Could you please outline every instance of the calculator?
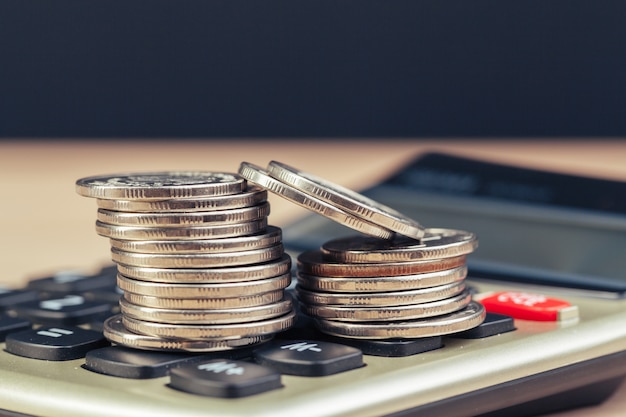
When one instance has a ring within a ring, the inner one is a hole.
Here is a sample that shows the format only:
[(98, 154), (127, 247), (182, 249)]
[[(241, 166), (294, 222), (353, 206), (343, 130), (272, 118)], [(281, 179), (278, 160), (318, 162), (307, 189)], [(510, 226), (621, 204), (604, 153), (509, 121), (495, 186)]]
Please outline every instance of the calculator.
[[(626, 377), (626, 256), (626, 183), (503, 165), (441, 153), (422, 154), (377, 185), (361, 192), (431, 227), (459, 228), (477, 234), (481, 246), (468, 257), (468, 285), (475, 300), (487, 308), (487, 318), (479, 327), (458, 333), (414, 339), (359, 340), (331, 336), (319, 331), (308, 316), (299, 311), (293, 327), (259, 343), (216, 352), (172, 352), (143, 350), (114, 345), (102, 336), (103, 323), (118, 314), (120, 297), (114, 266), (106, 266), (92, 276), (66, 271), (31, 280), (24, 288), (0, 289), (0, 416), (265, 416), (269, 417), (348, 416), (529, 416), (600, 403), (613, 394)], [(293, 259), (306, 250), (320, 247), (323, 242), (355, 232), (320, 216), (309, 215), (283, 229), (283, 243)]]

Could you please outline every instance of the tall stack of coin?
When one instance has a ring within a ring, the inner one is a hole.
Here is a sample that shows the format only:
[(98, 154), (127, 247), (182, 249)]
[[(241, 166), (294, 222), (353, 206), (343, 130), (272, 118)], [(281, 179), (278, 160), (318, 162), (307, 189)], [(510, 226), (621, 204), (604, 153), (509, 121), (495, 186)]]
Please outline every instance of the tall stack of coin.
[(292, 302), (284, 291), (291, 281), (291, 259), (283, 250), (281, 229), (267, 224), (269, 209), (266, 191), (247, 184), (246, 180), (235, 174), (207, 172), (157, 172), (100, 176), (80, 179), (76, 182), (77, 192), (84, 196), (96, 198), (98, 205), (96, 228), (98, 234), (110, 238), (112, 259), (118, 266), (118, 285), (123, 292), (120, 302), (121, 314), (106, 320), (104, 334), (114, 343), (142, 349), (195, 351), (222, 350), (251, 345), (268, 340), (276, 333), (292, 326), (295, 316)]
[(463, 331), (477, 326), (484, 320), (485, 312), (481, 305), (472, 301), (464, 282), (467, 273), (466, 256), (477, 247), (477, 239), (472, 233), (446, 229), (426, 229), (413, 220), (390, 208), (353, 191), (276, 161), (271, 161), (265, 170), (247, 162), (241, 164), (239, 174), (248, 180), (280, 196), (364, 234), (354, 237), (329, 241), (317, 250), (304, 252), (298, 258), (298, 280), (297, 293), (304, 312), (316, 318), (317, 325), (324, 332), (342, 337), (372, 339), (419, 338)]

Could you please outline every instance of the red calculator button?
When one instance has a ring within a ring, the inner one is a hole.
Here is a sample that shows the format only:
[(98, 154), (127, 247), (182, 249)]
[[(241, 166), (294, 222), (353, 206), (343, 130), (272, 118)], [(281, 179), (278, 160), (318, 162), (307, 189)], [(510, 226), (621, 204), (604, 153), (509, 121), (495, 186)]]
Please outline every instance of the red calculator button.
[(497, 313), (507, 315), (517, 319), (537, 321), (557, 321), (573, 319), (578, 317), (578, 308), (566, 301), (550, 297), (540, 294), (521, 292), (506, 291), (488, 294), (483, 298), (479, 297), (478, 301), (482, 304), (488, 312)]

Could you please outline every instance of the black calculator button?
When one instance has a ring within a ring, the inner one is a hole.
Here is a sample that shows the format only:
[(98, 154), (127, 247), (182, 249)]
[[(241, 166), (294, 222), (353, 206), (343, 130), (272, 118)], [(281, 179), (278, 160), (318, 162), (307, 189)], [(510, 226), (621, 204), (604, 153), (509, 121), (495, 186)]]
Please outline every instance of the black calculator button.
[(363, 366), (362, 352), (354, 347), (328, 342), (303, 340), (281, 340), (276, 342), (272, 342), (254, 352), (254, 359), (260, 364), (274, 368), (281, 373), (302, 376), (322, 376), (334, 374)]
[(151, 351), (145, 351), (128, 348), (120, 346), (110, 346), (90, 351), (86, 354), (85, 364), (84, 367), (91, 371), (117, 377), (137, 379), (145, 379), (156, 378), (166, 376), (171, 368), (179, 366), (185, 363), (197, 362), (207, 357), (201, 354), (196, 355), (185, 353), (178, 353)]
[(61, 297), (23, 303), (14, 306), (13, 309), (18, 316), (28, 319), (36, 323), (46, 324), (67, 325), (73, 325), (85, 323), (108, 312), (111, 312), (114, 306), (108, 303), (90, 301), (79, 295), (68, 295)]
[(8, 334), (20, 331), (27, 330), (31, 328), (31, 322), (20, 318), (12, 317), (0, 314), (0, 342), (4, 341)]
[(32, 301), (39, 299), (39, 292), (32, 290), (11, 290), (0, 288), (0, 310), (8, 309), (15, 305), (15, 304)]
[(77, 293), (101, 289), (114, 288), (116, 285), (116, 273), (114, 269), (106, 269), (100, 270), (100, 273), (92, 275), (86, 275), (75, 272), (60, 272), (52, 276), (32, 280), (27, 284), (27, 289), (43, 292), (54, 293)]
[(38, 329), (30, 330), (9, 334), (6, 338), (6, 351), (15, 355), (38, 359), (57, 361), (77, 359), (85, 356), (88, 351), (109, 345), (101, 333), (72, 326), (64, 326), (62, 327), (42, 327)]
[(190, 393), (213, 397), (232, 398), (243, 397), (257, 394), (282, 387), (281, 375), (273, 369), (252, 363), (236, 360), (217, 359), (190, 365), (186, 365), (170, 370), (170, 387)]
[(402, 357), (409, 356), (438, 349), (444, 346), (442, 336), (427, 337), (414, 339), (392, 339), (380, 340), (352, 339), (335, 337), (332, 339), (340, 343), (355, 347), (361, 350), (364, 354), (373, 356), (386, 357)]
[(462, 332), (450, 335), (452, 337), (468, 339), (480, 339), (516, 330), (514, 323), (514, 319), (511, 317), (506, 315), (493, 313), (487, 313), (484, 322), (476, 327)]

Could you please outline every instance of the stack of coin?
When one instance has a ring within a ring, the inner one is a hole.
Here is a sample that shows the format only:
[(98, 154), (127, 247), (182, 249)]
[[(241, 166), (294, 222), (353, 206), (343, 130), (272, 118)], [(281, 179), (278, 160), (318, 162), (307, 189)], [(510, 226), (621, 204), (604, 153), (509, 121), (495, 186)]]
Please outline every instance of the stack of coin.
[(484, 320), (485, 312), (480, 304), (473, 302), (464, 282), (467, 273), (466, 256), (477, 247), (477, 238), (471, 233), (457, 230), (425, 228), (415, 221), (388, 207), (346, 188), (276, 161), (271, 161), (265, 170), (246, 161), (241, 164), (239, 174), (248, 180), (288, 200), (364, 234), (359, 236), (328, 241), (318, 250), (304, 252), (298, 258), (298, 279), (297, 294), (304, 312), (316, 318), (317, 325), (323, 332), (344, 337), (370, 339), (419, 338), (463, 331), (478, 325)]
[(298, 258), (298, 284), (296, 288), (302, 309), (307, 314), (315, 318), (315, 323), (322, 332), (341, 337), (364, 339), (406, 339), (436, 336), (463, 331), (477, 326), (484, 320), (485, 312), (481, 305), (473, 301), (464, 281), (467, 274), (466, 256), (476, 248), (477, 240), (473, 234), (464, 231), (448, 229), (426, 229), (421, 241), (399, 236), (391, 240), (361, 236), (336, 239), (324, 243), (320, 249), (304, 252)]
[(267, 224), (269, 209), (266, 191), (247, 184), (246, 180), (235, 174), (206, 172), (156, 172), (89, 177), (77, 180), (76, 187), (78, 194), (97, 199), (98, 209), (96, 228), (98, 234), (110, 238), (112, 259), (118, 266), (117, 284), (123, 293), (120, 303), (121, 314), (107, 320), (104, 330), (105, 336), (115, 343), (137, 348), (161, 350), (206, 351), (222, 350), (251, 345), (271, 339), (274, 334), (290, 327), (296, 317), (292, 302), (284, 291), (291, 281), (291, 259), (283, 250), (281, 229)]

